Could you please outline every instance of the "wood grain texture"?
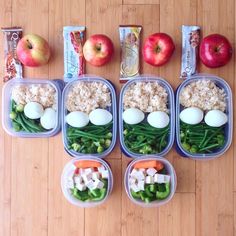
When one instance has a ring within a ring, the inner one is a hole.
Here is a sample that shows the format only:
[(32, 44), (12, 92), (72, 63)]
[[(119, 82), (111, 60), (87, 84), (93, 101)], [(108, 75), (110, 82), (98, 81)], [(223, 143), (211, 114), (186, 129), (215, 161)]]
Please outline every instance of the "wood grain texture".
[[(170, 203), (157, 209), (142, 208), (135, 205), (129, 200), (124, 189), (123, 176), (128, 163), (130, 159), (121, 154), (118, 141), (114, 151), (106, 159), (113, 171), (114, 179), (114, 187), (111, 195), (105, 204), (97, 208), (85, 209), (72, 206), (63, 196), (60, 187), (60, 178), (63, 167), (71, 158), (64, 150), (61, 134), (49, 139), (29, 139), (11, 138), (0, 128), (0, 236), (65, 236), (69, 235), (76, 236), (113, 235), (128, 236), (132, 235), (181, 236), (236, 236), (236, 164), (233, 145), (221, 158), (212, 161), (198, 162), (181, 158), (174, 149), (166, 156), (174, 166), (177, 174), (178, 182), (176, 194)], [(100, 33), (108, 35), (114, 43), (115, 53), (111, 62), (103, 67), (96, 68), (87, 64), (86, 68), (87, 74), (95, 74), (110, 80), (115, 85), (118, 95), (121, 88), (119, 81), (120, 57), (120, 45), (118, 28), (120, 24), (139, 24), (143, 26), (142, 41), (149, 35), (156, 32), (164, 32), (169, 34), (175, 42), (176, 49), (169, 63), (159, 68), (152, 67), (141, 60), (141, 73), (152, 74), (165, 78), (175, 89), (181, 82), (179, 78), (181, 54), (181, 24), (189, 25), (196, 24), (201, 26), (203, 36), (216, 32), (223, 34), (235, 45), (236, 3), (232, 0), (223, 1), (217, 0), (182, 0), (178, 1), (170, 0), (64, 0), (14, 0), (10, 1), (2, 0), (0, 4), (0, 18), (1, 26), (19, 25), (23, 27), (25, 33), (36, 33), (47, 39), (51, 47), (53, 54), (49, 65), (34, 69), (25, 67), (25, 77), (40, 78), (62, 78), (64, 72), (63, 65), (63, 38), (62, 33), (64, 25), (86, 25), (87, 31), (87, 38), (93, 34)], [(224, 67), (212, 70), (200, 64), (199, 71), (215, 74), (224, 78), (235, 93), (235, 55), (230, 63)], [(0, 61), (3, 65), (3, 51), (0, 50)], [(0, 40), (0, 47), (3, 49), (3, 40)], [(0, 84), (1, 90), (3, 85), (2, 80)], [(2, 69), (0, 75), (4, 75)], [(236, 139), (232, 142), (236, 145)]]

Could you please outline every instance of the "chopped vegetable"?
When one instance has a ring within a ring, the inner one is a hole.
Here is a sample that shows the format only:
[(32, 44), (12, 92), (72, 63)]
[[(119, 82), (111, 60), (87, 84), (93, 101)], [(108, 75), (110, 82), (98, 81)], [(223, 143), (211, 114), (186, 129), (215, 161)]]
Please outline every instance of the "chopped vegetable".
[(146, 123), (142, 123), (134, 125), (129, 125), (125, 123), (124, 124), (124, 133), (123, 131), (125, 145), (126, 145), (128, 149), (132, 152), (142, 154), (153, 154), (162, 152), (166, 147), (168, 143), (169, 133), (170, 127), (169, 125), (164, 128), (155, 128), (151, 126), (152, 125)]
[(140, 161), (135, 163), (134, 166), (135, 169), (148, 168), (152, 168), (150, 167), (156, 168), (157, 172), (158, 171), (164, 168), (164, 166), (161, 162), (154, 160), (148, 160), (146, 161)]
[(99, 167), (103, 165), (101, 163), (97, 161), (85, 160), (80, 160), (82, 161), (78, 161), (73, 164), (78, 168), (84, 168), (95, 167)]
[(194, 154), (197, 153), (209, 153), (213, 152), (217, 149), (224, 146), (225, 142), (224, 130), (224, 126), (218, 127), (213, 127), (209, 126), (203, 122), (199, 124), (195, 125), (190, 125), (183, 122), (181, 122), (180, 125), (180, 136), (182, 147), (187, 151)]

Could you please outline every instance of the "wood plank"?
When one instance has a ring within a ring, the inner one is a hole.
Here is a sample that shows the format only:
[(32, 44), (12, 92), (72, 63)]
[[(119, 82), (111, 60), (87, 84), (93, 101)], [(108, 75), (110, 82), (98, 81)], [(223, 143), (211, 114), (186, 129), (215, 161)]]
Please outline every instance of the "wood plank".
[[(61, 235), (72, 235), (80, 236), (84, 235), (84, 209), (71, 205), (64, 197), (60, 188), (60, 179), (62, 170), (64, 166), (71, 158), (64, 150), (62, 142), (62, 134), (50, 138), (49, 153), (49, 175), (48, 180), (49, 184), (48, 197), (48, 236)], [(85, 0), (79, 0), (81, 1), (74, 0), (69, 3), (64, 0), (58, 1), (54, 0), (49, 2), (49, 43), (55, 55), (50, 64), (49, 71), (49, 78), (62, 78), (64, 73), (63, 56), (63, 26), (68, 25), (85, 25)]]
[[(12, 162), (11, 167), (12, 175), (11, 188), (12, 192), (11, 197), (11, 235), (47, 235), (47, 207), (48, 203), (47, 198), (47, 190), (48, 186), (47, 182), (48, 176), (48, 139), (26, 139), (14, 138), (12, 144), (12, 153), (11, 158)], [(40, 35), (48, 41), (48, 0), (40, 1), (41, 0), (33, 1), (28, 0), (23, 2), (19, 0), (12, 0), (12, 24), (22, 26), (25, 34), (32, 32)], [(29, 68), (25, 69), (25, 77), (48, 78), (48, 65), (35, 69)], [(42, 25), (42, 18), (44, 23)]]
[(139, 4), (144, 5), (155, 4), (159, 4), (160, 2), (160, 0), (123, 0), (123, 4), (137, 4), (137, 5)]
[[(227, 153), (220, 158), (216, 160), (205, 162), (197, 162), (196, 167), (196, 182), (197, 186), (196, 193), (196, 235), (233, 235), (233, 175), (233, 147)], [(203, 1), (198, 0), (198, 24), (202, 26), (202, 35), (205, 36), (211, 33), (216, 32), (223, 34), (232, 42), (234, 42), (234, 14), (235, 4), (233, 0), (229, 0), (226, 4), (220, 1), (216, 2), (211, 0)], [(233, 60), (226, 66), (215, 70), (209, 69), (201, 65), (200, 69), (202, 71), (215, 74), (224, 78), (231, 86), (232, 89), (234, 85), (234, 67), (235, 63)], [(212, 13), (210, 17), (210, 12)]]
[(108, 161), (110, 165), (113, 173), (114, 181), (114, 185), (113, 190), (111, 194), (107, 200), (103, 205), (96, 207), (96, 209), (91, 208), (85, 210), (85, 236), (97, 235), (98, 233), (103, 236), (120, 235), (121, 229), (121, 191), (122, 191), (121, 187), (122, 183), (121, 168), (121, 160), (116, 159)]
[[(118, 27), (121, 21), (121, 7), (122, 1), (120, 0), (109, 1), (103, 0), (98, 1), (94, 0), (87, 0), (86, 3), (86, 20), (87, 34), (87, 38), (94, 34), (104, 34), (108, 36), (112, 41), (114, 45), (114, 49), (115, 51), (111, 61), (107, 64), (101, 67), (96, 67), (92, 66), (87, 63), (86, 66), (86, 70), (87, 74), (91, 74), (95, 75), (100, 76), (111, 81), (115, 86), (117, 94), (117, 99), (118, 97), (120, 88), (119, 77), (119, 66), (118, 66), (120, 58), (119, 57), (119, 46)], [(121, 154), (118, 141), (116, 146), (112, 153), (106, 158), (111, 159), (121, 159)]]
[[(172, 0), (160, 0), (160, 32), (164, 32), (170, 35), (174, 41), (176, 48), (174, 53), (172, 57), (168, 63), (160, 68), (160, 76), (167, 80), (172, 86), (174, 91), (181, 82), (179, 78), (180, 72), (181, 50), (182, 36), (181, 28), (183, 24), (190, 25), (196, 24), (196, 0), (193, 1), (191, 0), (176, 1)], [(173, 150), (166, 156), (173, 164), (175, 168), (177, 175), (178, 179), (177, 192), (195, 192), (195, 162), (181, 157), (177, 154), (175, 150)]]
[(195, 234), (195, 194), (193, 193), (176, 193), (172, 201), (165, 205), (160, 208), (159, 219), (159, 233), (160, 231), (162, 236), (190, 236), (188, 235), (194, 236)]
[[(159, 215), (160, 213), (158, 208), (144, 208), (137, 205), (132, 202), (131, 202), (126, 193), (124, 190), (124, 184), (122, 181), (122, 190), (123, 188), (122, 195), (122, 231), (121, 235), (124, 236), (134, 235), (138, 236), (149, 235), (161, 235), (161, 231), (159, 229)], [(125, 171), (128, 164), (131, 160), (131, 159), (126, 158), (126, 159), (122, 161), (122, 165), (123, 175), (124, 176)]]
[[(2, 126), (0, 126), (0, 147), (1, 145), (0, 154), (0, 180), (1, 180), (0, 184), (2, 187), (0, 191), (0, 235), (8, 236), (10, 235), (11, 219), (11, 137), (4, 132)], [(7, 27), (11, 26), (11, 9), (12, 5), (10, 1), (0, 1), (0, 21), (3, 26)], [(0, 47), (1, 51), (0, 64), (4, 66), (4, 52), (3, 54), (4, 47), (3, 34), (1, 33)], [(1, 91), (2, 91), (4, 71), (2, 66), (0, 73), (0, 79), (1, 77), (0, 85)], [(2, 107), (2, 95), (0, 98), (0, 110)]]
[[(123, 186), (122, 199), (122, 235), (126, 236), (131, 235), (158, 235), (159, 231), (159, 226), (158, 222), (159, 218), (159, 209), (142, 208), (138, 206), (131, 202), (125, 192)], [(143, 29), (141, 35), (141, 46), (142, 44), (142, 40), (146, 38), (151, 33), (159, 31), (159, 5), (123, 5), (122, 10), (122, 24), (133, 24), (142, 25)], [(141, 72), (151, 74), (157, 73), (159, 69), (150, 66), (143, 62), (142, 56), (141, 58), (142, 67)], [(122, 162), (123, 170), (123, 175), (126, 168), (127, 164), (131, 159), (127, 158), (123, 155), (124, 158)]]
[(235, 214), (236, 210), (236, 194), (234, 191), (234, 236), (236, 236), (236, 214), (235, 216), (236, 212)]

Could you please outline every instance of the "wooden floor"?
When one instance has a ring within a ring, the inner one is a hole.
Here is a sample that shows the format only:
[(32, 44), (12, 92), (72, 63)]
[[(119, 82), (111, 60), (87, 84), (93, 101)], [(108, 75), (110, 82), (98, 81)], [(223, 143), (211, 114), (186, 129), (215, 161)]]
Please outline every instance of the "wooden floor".
[[(123, 174), (129, 159), (121, 154), (118, 142), (116, 148), (106, 160), (111, 164), (115, 180), (113, 191), (108, 201), (100, 207), (91, 209), (80, 209), (69, 204), (63, 196), (60, 187), (60, 178), (63, 167), (70, 159), (63, 149), (61, 134), (49, 139), (29, 139), (11, 138), (0, 127), (0, 236), (84, 236), (120, 236), (142, 235), (169, 236), (231, 236), (236, 235), (236, 162), (234, 158), (234, 141), (229, 151), (219, 159), (211, 161), (197, 162), (180, 158), (173, 149), (166, 157), (171, 161), (176, 169), (178, 180), (177, 192), (170, 203), (158, 209), (144, 209), (132, 204), (125, 194), (123, 183)], [(196, 24), (201, 26), (203, 36), (216, 32), (224, 34), (235, 45), (235, 0), (122, 0), (57, 0), (0, 0), (0, 26), (22, 26), (25, 34), (32, 32), (39, 34), (47, 39), (53, 51), (53, 57), (48, 65), (37, 69), (25, 69), (25, 77), (34, 78), (62, 78), (63, 72), (63, 46), (62, 27), (66, 25), (87, 25), (87, 36), (97, 33), (107, 34), (113, 41), (115, 45), (115, 56), (110, 64), (102, 68), (93, 68), (87, 65), (87, 73), (99, 75), (113, 81), (118, 91), (121, 87), (119, 83), (119, 39), (118, 28), (119, 24), (141, 24), (143, 28), (143, 38), (154, 32), (166, 32), (172, 36), (176, 44), (176, 50), (171, 60), (167, 65), (160, 68), (155, 68), (143, 63), (143, 73), (149, 73), (166, 78), (175, 89), (179, 85), (181, 41), (181, 24)], [(198, 71), (212, 73), (224, 78), (235, 91), (235, 59), (226, 66), (219, 69), (210, 70), (201, 65)], [(3, 41), (0, 39), (0, 59), (3, 64)]]

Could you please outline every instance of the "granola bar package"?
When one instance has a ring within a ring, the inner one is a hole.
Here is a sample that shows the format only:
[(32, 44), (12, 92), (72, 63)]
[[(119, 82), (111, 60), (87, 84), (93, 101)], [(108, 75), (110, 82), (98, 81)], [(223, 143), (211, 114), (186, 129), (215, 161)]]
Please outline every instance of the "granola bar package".
[(85, 62), (83, 54), (83, 47), (85, 40), (85, 27), (83, 26), (66, 26), (63, 28), (64, 46), (64, 78), (65, 82), (69, 82), (71, 78), (79, 76), (85, 73)]
[(120, 82), (124, 82), (128, 80), (132, 79), (132, 77), (139, 75), (140, 71), (140, 40), (140, 35), (142, 28), (141, 26), (132, 26), (126, 25), (128, 26), (120, 26), (119, 29), (120, 41), (121, 49), (121, 53), (120, 74)]
[(197, 64), (198, 52), (200, 40), (200, 27), (198, 26), (187, 26), (183, 25), (182, 28), (182, 51), (181, 70), (181, 74), (180, 79), (185, 79), (190, 76), (196, 73), (197, 68)]
[(22, 78), (22, 65), (18, 59), (16, 51), (17, 45), (19, 41), (22, 37), (22, 28), (20, 27), (9, 27), (5, 28), (1, 28), (4, 35), (4, 74), (3, 81), (5, 82), (16, 77), (18, 78)]

